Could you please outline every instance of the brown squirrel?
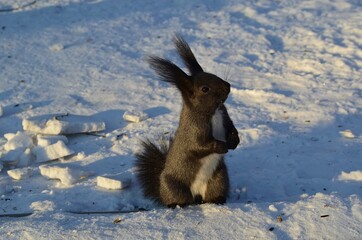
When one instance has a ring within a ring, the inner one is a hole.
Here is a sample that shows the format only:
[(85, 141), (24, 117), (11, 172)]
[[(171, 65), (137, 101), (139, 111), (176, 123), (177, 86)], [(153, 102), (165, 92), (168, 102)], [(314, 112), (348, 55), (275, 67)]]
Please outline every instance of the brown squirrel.
[(136, 154), (137, 176), (142, 188), (144, 195), (168, 207), (185, 206), (193, 204), (210, 203), (222, 204), (226, 202), (229, 189), (229, 181), (227, 169), (224, 160), (224, 155), (230, 149), (235, 149), (239, 143), (238, 133), (231, 120), (224, 104), (230, 91), (230, 84), (215, 75), (203, 71), (186, 41), (181, 36), (175, 36), (173, 40), (178, 53), (189, 71), (190, 76), (169, 60), (157, 57), (150, 57), (148, 61), (150, 65), (160, 77), (164, 81), (173, 85), (180, 91), (183, 101), (183, 105), (177, 130), (168, 147), (166, 143), (158, 146), (148, 141), (143, 141), (143, 152)]

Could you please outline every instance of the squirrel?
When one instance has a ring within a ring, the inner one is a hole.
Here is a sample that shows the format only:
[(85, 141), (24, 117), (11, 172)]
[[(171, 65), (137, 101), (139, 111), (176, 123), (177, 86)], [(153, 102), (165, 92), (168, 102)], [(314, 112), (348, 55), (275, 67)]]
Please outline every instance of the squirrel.
[(231, 149), (235, 149), (240, 142), (237, 130), (230, 117), (224, 104), (230, 91), (230, 84), (217, 76), (203, 71), (186, 41), (177, 34), (173, 39), (177, 52), (189, 71), (190, 76), (169, 60), (154, 56), (149, 56), (148, 61), (151, 67), (159, 76), (162, 80), (176, 87), (182, 95), (183, 103), (178, 126), (174, 136), (168, 144), (164, 142), (159, 146), (148, 140), (142, 141), (142, 151), (136, 154), (135, 162), (137, 178), (143, 191), (144, 196), (149, 198), (160, 204), (173, 208), (177, 206), (183, 207), (189, 205), (207, 203), (224, 204), (228, 196), (229, 188), (229, 180), (227, 168), (224, 162), (224, 155)]

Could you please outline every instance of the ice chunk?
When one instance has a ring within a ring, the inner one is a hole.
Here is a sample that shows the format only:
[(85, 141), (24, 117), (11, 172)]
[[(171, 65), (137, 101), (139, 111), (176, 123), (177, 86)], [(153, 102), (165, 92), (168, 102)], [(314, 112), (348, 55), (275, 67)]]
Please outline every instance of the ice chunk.
[(123, 116), (123, 119), (132, 122), (136, 122), (136, 123), (147, 119), (148, 117), (148, 116), (145, 112), (139, 111), (126, 111)]
[(8, 140), (8, 142), (4, 145), (4, 149), (7, 151), (14, 150), (18, 148), (25, 148), (32, 147), (33, 145), (33, 143), (32, 136), (25, 132), (20, 132), (18, 131), (15, 135), (9, 134), (5, 134), (5, 138), (9, 139)]
[(65, 144), (68, 143), (68, 140), (66, 136), (62, 135), (37, 135), (37, 146), (45, 147), (57, 143), (55, 142), (61, 141), (65, 143)]
[(1, 104), (0, 107), (0, 118), (3, 114), (3, 109)]
[(18, 180), (28, 178), (32, 176), (33, 174), (33, 169), (28, 167), (26, 168), (20, 168), (9, 170), (7, 172), (10, 177), (16, 180)]
[(89, 172), (84, 170), (77, 166), (56, 165), (41, 165), (39, 167), (41, 175), (53, 179), (58, 179), (62, 182), (61, 183), (68, 186), (73, 184), (93, 174)]
[(9, 141), (14, 137), (15, 137), (16, 134), (14, 133), (6, 133), (5, 135), (4, 133), (4, 138), (8, 141)]
[(101, 131), (105, 129), (105, 122), (97, 121), (87, 116), (83, 116), (64, 114), (59, 114), (57, 115), (46, 115), (33, 117), (28, 119), (24, 119), (22, 123), (23, 129), (32, 132), (43, 134), (57, 135), (62, 134), (71, 134), (87, 132), (92, 132)]
[(97, 186), (100, 187), (108, 189), (117, 190), (123, 189), (127, 187), (131, 184), (131, 180), (132, 178), (131, 173), (121, 173), (123, 174), (112, 175), (98, 176), (97, 179)]
[(3, 164), (9, 166), (13, 166), (17, 165), (20, 159), (20, 156), (24, 153), (25, 149), (23, 148), (18, 148), (14, 150), (11, 150), (7, 152), (1, 156), (1, 160)]
[(362, 180), (362, 171), (357, 170), (357, 171), (346, 172), (342, 171), (340, 175), (338, 176), (338, 180), (343, 181), (357, 181), (361, 182)]
[(84, 152), (79, 152), (77, 155), (77, 160), (83, 160), (86, 156)]
[(35, 153), (36, 158), (36, 162), (43, 162), (57, 159), (63, 157), (68, 156), (74, 153), (74, 151), (73, 151), (66, 146), (63, 141), (58, 141), (57, 143), (44, 147), (34, 147), (33, 150), (34, 155)]
[(343, 130), (345, 131), (340, 131), (340, 134), (345, 138), (350, 139), (355, 138), (355, 136), (351, 130)]
[(30, 206), (30, 208), (34, 211), (41, 212), (54, 211), (55, 207), (55, 203), (51, 201), (47, 200), (43, 201), (40, 201), (32, 202)]
[(270, 206), (268, 207), (270, 211), (275, 212), (279, 211), (278, 210), (275, 206), (276, 205), (270, 204), (272, 205), (268, 205)]
[(64, 46), (61, 44), (55, 44), (51, 46), (50, 45), (49, 49), (54, 52), (56, 52), (60, 51), (64, 49)]

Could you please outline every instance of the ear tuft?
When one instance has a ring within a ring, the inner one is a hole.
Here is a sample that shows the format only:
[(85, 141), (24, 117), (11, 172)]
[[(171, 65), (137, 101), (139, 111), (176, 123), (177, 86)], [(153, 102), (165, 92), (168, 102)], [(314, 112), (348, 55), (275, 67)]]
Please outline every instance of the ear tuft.
[(175, 35), (173, 39), (173, 41), (178, 52), (181, 58), (186, 66), (189, 70), (191, 74), (191, 75), (195, 75), (200, 72), (203, 72), (203, 70), (197, 61), (191, 49), (185, 40), (179, 35)]
[(183, 94), (189, 91), (193, 88), (190, 86), (192, 83), (189, 76), (177, 66), (169, 60), (153, 56), (152, 56), (148, 58), (148, 62), (153, 70), (160, 76), (161, 80), (169, 83), (177, 87)]

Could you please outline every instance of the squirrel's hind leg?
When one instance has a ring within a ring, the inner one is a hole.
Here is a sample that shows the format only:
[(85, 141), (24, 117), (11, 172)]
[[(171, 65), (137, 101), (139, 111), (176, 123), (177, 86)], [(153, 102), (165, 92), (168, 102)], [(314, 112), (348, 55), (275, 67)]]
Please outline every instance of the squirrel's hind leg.
[(209, 181), (207, 187), (206, 193), (205, 196), (205, 200), (204, 198), (202, 202), (207, 203), (223, 204), (225, 203), (228, 196), (229, 188), (229, 181), (227, 169), (225, 164), (222, 160), (219, 165), (215, 171), (212, 177)]
[(183, 207), (189, 205), (193, 204), (193, 197), (191, 192), (188, 186), (177, 179), (170, 174), (161, 174), (160, 189), (160, 198), (162, 203), (167, 206), (173, 208), (177, 206)]

